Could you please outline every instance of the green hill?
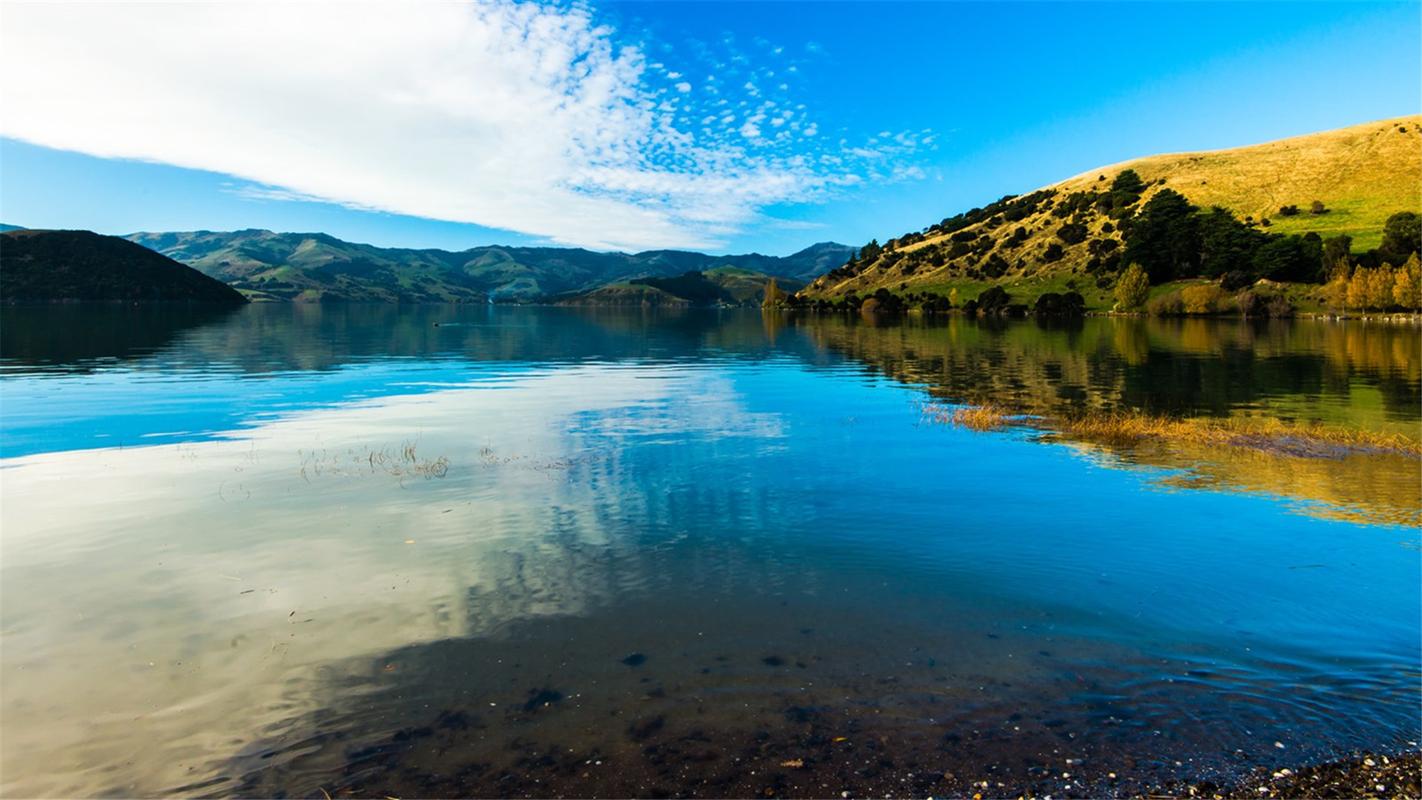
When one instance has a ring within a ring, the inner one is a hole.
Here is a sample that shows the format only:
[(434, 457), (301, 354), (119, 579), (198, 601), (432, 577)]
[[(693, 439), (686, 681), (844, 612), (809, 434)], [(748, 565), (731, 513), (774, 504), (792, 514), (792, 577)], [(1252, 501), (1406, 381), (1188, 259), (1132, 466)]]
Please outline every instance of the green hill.
[[(1350, 234), (1354, 254), (1377, 246), (1389, 215), (1422, 209), (1422, 116), (1410, 116), (1230, 150), (1151, 156), (1096, 169), (1022, 196), (1012, 196), (869, 248), (867, 253), (813, 281), (801, 295), (811, 300), (832, 300), (886, 289), (895, 294), (947, 294), (955, 288), (966, 301), (995, 283), (1009, 289), (1015, 301), (1026, 302), (1045, 292), (1080, 291), (1090, 307), (1110, 307), (1110, 289), (1123, 266), (1125, 233), (1141, 209), (1160, 192), (1173, 189), (1202, 210), (1219, 205), (1260, 236), (1315, 232), (1323, 238)], [(1139, 178), (1139, 186), (1118, 187), (1116, 179), (1129, 171)]]
[(683, 251), (649, 251), (635, 254), (598, 252), (568, 248), (486, 246), (458, 252), (433, 249), (384, 248), (343, 241), (325, 234), (277, 233), (261, 229), (229, 232), (136, 233), (127, 238), (191, 266), (238, 289), (253, 299), (306, 302), (339, 301), (376, 302), (532, 302), (578, 294), (640, 278), (673, 278), (686, 272), (735, 267), (803, 282), (845, 262), (855, 249), (834, 243), (820, 243), (785, 258), (760, 255), (713, 256)]
[(238, 306), (246, 301), (239, 292), (183, 264), (121, 238), (84, 231), (60, 231), (15, 229), (0, 232), (0, 301), (9, 304), (59, 302), (156, 302)]

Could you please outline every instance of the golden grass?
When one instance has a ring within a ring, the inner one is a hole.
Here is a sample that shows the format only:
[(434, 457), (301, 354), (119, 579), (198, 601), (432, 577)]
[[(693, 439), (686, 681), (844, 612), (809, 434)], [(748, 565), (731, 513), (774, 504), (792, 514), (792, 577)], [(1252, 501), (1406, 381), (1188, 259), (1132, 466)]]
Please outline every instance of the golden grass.
[[(1322, 234), (1349, 233), (1355, 237), (1354, 250), (1363, 250), (1378, 244), (1384, 220), (1394, 212), (1422, 208), (1422, 115), (1378, 121), (1261, 144), (1221, 150), (1149, 156), (1089, 171), (1058, 184), (1056, 188), (1067, 192), (1099, 187), (1099, 175), (1111, 177), (1126, 167), (1136, 170), (1147, 183), (1165, 177), (1166, 184), (1202, 207), (1221, 205), (1241, 217), (1270, 218), (1274, 232), (1301, 232), (1314, 229)], [(1312, 200), (1320, 200), (1332, 211), (1315, 217), (1307, 212)], [(1303, 212), (1290, 218), (1277, 214), (1284, 205), (1297, 205)]]
[(1019, 419), (999, 408), (987, 406), (963, 406), (941, 412), (947, 416), (939, 417), (943, 421), (949, 422), (954, 425), (977, 431), (987, 431), (1001, 429), (1011, 424)]

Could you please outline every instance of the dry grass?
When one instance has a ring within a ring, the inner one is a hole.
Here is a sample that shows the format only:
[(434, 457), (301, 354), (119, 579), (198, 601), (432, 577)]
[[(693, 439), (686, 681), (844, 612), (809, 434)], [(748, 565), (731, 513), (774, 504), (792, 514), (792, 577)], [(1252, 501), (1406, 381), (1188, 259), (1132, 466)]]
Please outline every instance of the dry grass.
[(998, 408), (989, 406), (962, 406), (950, 410), (944, 409), (941, 413), (947, 416), (940, 416), (940, 421), (945, 421), (957, 426), (977, 431), (987, 431), (1001, 429), (1020, 419)]

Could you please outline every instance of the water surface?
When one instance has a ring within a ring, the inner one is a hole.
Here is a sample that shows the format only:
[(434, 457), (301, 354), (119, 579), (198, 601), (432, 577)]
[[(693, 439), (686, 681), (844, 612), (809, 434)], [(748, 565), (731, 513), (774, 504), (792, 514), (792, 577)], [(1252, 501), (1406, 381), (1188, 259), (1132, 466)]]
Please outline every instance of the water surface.
[(848, 317), (765, 317), (752, 313), (648, 314), (550, 309), (260, 306), (217, 315), (23, 308), (0, 317), (0, 636), (0, 790), (9, 795), (141, 794), (388, 795), (934, 794), (982, 782), (1061, 793), (1132, 791), (1182, 778), (1226, 780), (1256, 766), (1297, 765), (1354, 751), (1416, 749), (1422, 670), (1418, 463), (1395, 456), (1308, 459), (1163, 447), (1121, 450), (1016, 431), (983, 434), (934, 423), (924, 403), (1000, 401), (1033, 410), (1126, 409), (1181, 415), (1266, 415), (1417, 435), (1422, 357), (1415, 329), (1357, 325), (1093, 319), (1066, 327), (970, 322), (875, 324)]

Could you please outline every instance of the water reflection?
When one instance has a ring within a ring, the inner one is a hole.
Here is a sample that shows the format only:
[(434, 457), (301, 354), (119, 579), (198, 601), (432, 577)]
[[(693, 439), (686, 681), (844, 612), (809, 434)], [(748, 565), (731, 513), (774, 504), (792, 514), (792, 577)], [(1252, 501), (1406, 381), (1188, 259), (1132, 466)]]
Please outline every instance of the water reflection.
[[(0, 597), (4, 795), (421, 793), (716, 794), (960, 789), (988, 763), (1022, 786), (1054, 779), (1066, 757), (1085, 792), (1115, 772), (1145, 788), (1165, 774), (1291, 764), (1360, 747), (1398, 747), (1418, 736), (1418, 537), (1402, 527), (1289, 515), (1287, 503), (1209, 480), (1208, 465), (1163, 472), (1139, 454), (1129, 470), (1097, 468), (1123, 454), (919, 424), (921, 398), (964, 388), (962, 368), (1036, 403), (1128, 403), (1133, 368), (1162, 361), (1203, 399), (1226, 343), (1188, 350), (1182, 329), (1091, 320), (1076, 328), (950, 325), (869, 326), (847, 318), (562, 313), (556, 309), (256, 309), (181, 332), (155, 351), (65, 375), (8, 364), (3, 389), (5, 438), (27, 448), (0, 463)], [(1197, 407), (1239, 413), (1289, 408), (1361, 425), (1415, 425), (1417, 378), (1409, 344), (1351, 345), (1329, 362), (1330, 334), (1224, 327), (1215, 335), (1279, 341), (1237, 364), (1224, 396)], [(1338, 508), (1380, 502), (1345, 493), (1415, 474), (1415, 462), (1328, 477), (1352, 466), (1318, 462)], [(67, 422), (78, 414), (100, 429), (136, 417), (125, 448), (101, 447)], [(176, 426), (172, 395), (197, 398)], [(1277, 484), (1309, 475), (1310, 465), (1270, 477)], [(1280, 376), (1333, 375), (1317, 384)]]

